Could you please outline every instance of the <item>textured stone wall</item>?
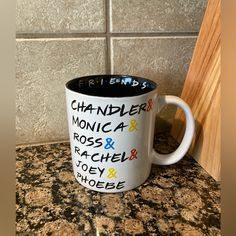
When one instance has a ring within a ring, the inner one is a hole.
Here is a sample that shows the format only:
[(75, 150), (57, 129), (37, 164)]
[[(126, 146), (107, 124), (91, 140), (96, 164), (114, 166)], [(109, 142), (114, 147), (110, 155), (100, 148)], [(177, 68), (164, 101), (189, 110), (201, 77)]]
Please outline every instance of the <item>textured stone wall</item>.
[[(92, 74), (114, 73), (119, 74), (131, 74), (146, 77), (156, 81), (159, 85), (159, 94), (167, 94), (180, 95), (191, 58), (207, 2), (206, 0), (67, 0), (48, 1), (41, 0), (17, 0), (16, 30), (16, 144), (24, 144), (59, 141), (68, 139), (64, 87), (65, 82), (75, 77)], [(160, 113), (161, 117), (171, 122), (174, 116), (174, 108), (166, 108)]]

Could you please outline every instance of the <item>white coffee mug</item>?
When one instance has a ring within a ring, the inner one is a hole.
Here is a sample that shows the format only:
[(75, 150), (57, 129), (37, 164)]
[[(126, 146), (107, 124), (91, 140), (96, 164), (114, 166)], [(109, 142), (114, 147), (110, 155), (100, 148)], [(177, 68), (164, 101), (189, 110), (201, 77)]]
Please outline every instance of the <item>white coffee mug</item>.
[[(186, 153), (191, 143), (194, 132), (194, 120), (190, 108), (184, 101), (177, 97), (173, 96), (157, 96), (157, 84), (150, 80), (139, 77), (126, 75), (94, 75), (74, 79), (66, 83), (65, 89), (66, 93), (67, 110), (69, 131), (73, 168), (74, 174), (79, 183), (88, 188), (96, 191), (109, 193), (126, 191), (134, 188), (142, 184), (148, 177), (150, 173), (152, 163), (163, 165), (169, 165), (178, 162)], [(157, 153), (153, 148), (154, 127), (156, 115), (166, 104), (173, 104), (179, 107), (184, 111), (186, 118), (186, 130), (182, 141), (177, 150), (170, 154), (165, 155)]]

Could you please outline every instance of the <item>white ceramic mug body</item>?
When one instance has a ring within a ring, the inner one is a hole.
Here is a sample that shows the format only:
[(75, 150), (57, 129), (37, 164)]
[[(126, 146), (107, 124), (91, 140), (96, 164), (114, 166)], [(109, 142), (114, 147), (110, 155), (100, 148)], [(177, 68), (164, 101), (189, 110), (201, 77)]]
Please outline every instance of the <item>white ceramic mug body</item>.
[(73, 168), (75, 176), (79, 183), (90, 189), (102, 192), (117, 192), (130, 190), (142, 184), (149, 177), (152, 162), (151, 156), (153, 141), (153, 135), (155, 115), (154, 102), (157, 96), (155, 89), (150, 92), (141, 95), (129, 97), (106, 97), (92, 96), (72, 91), (66, 88), (67, 109)]
[[(104, 76), (108, 84), (105, 90), (99, 94), (99, 89), (104, 88), (100, 85), (95, 85), (102, 82), (103, 76), (92, 76), (75, 79), (73, 83), (79, 89), (71, 89), (68, 85), (69, 81), (66, 86), (66, 94), (68, 121), (71, 150), (74, 175), (80, 184), (90, 189), (101, 192), (123, 192), (134, 188), (142, 184), (148, 177), (150, 173), (152, 163), (159, 161), (153, 148), (154, 127), (156, 114), (158, 109), (157, 88), (156, 84), (152, 81), (136, 77), (118, 76)], [(128, 85), (132, 96), (122, 94), (123, 86)], [(117, 84), (122, 87), (114, 88), (114, 94), (119, 88), (121, 92), (119, 96), (112, 95), (112, 91), (106, 91), (113, 88)], [(102, 96), (103, 92), (111, 94), (108, 96)], [(137, 85), (137, 94), (132, 90)], [(145, 88), (148, 84), (149, 89)], [(94, 85), (96, 89), (92, 89)], [(178, 160), (182, 158), (181, 155)]]

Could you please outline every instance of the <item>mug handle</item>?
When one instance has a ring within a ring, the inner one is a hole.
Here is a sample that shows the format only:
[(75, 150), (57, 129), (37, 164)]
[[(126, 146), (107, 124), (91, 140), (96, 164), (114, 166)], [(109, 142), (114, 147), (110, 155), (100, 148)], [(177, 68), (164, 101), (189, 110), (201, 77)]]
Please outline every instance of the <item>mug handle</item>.
[(195, 125), (193, 116), (191, 111), (189, 107), (183, 100), (178, 97), (169, 95), (164, 95), (166, 96), (158, 96), (156, 100), (156, 107), (158, 107), (158, 112), (166, 105), (171, 104), (175, 105), (182, 109), (185, 114), (186, 120), (186, 127), (184, 136), (181, 143), (177, 149), (173, 152), (169, 154), (161, 154), (157, 153), (153, 148), (151, 155), (152, 157), (152, 161), (154, 164), (163, 165), (170, 165), (175, 163), (182, 159), (187, 152), (191, 144), (193, 138)]

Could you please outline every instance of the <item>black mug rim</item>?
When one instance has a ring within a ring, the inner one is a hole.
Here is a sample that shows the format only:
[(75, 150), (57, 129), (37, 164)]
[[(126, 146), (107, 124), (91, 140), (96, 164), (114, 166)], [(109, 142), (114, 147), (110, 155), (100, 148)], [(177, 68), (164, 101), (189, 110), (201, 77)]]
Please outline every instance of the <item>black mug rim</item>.
[[(133, 75), (123, 74), (100, 74), (96, 75), (90, 75), (78, 77), (72, 79), (67, 82), (66, 81), (65, 88), (69, 90), (76, 93), (81, 94), (88, 96), (104, 98), (120, 98), (135, 97), (145, 95), (149, 93), (151, 93), (156, 90), (158, 86), (157, 83), (149, 79), (142, 77)], [(150, 89), (150, 91), (143, 92), (140, 94), (133, 95), (119, 96), (108, 96), (96, 95), (91, 95), (91, 94), (79, 91), (76, 91), (70, 88), (70, 85), (76, 81), (82, 80), (86, 80), (87, 82), (90, 78), (90, 80), (96, 78), (131, 78), (136, 80), (140, 83), (141, 82), (147, 82), (152, 86)]]

